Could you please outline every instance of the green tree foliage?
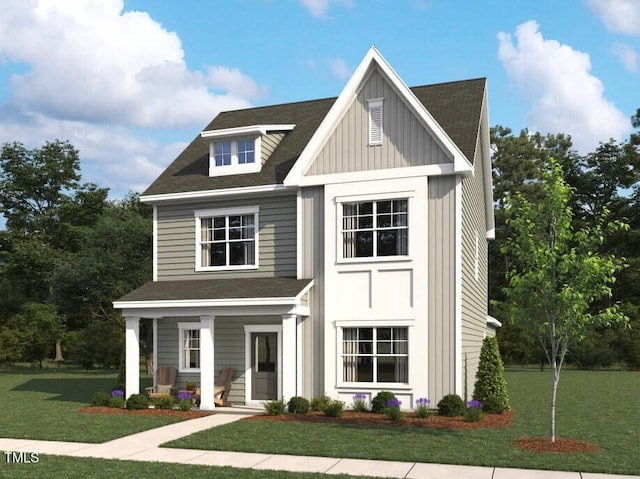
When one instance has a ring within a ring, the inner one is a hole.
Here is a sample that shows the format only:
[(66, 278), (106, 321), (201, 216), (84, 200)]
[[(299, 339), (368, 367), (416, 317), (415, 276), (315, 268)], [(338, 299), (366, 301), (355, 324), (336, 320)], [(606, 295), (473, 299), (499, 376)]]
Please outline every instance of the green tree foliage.
[(551, 415), (551, 440), (556, 441), (555, 417), (557, 388), (561, 370), (568, 349), (574, 344), (578, 343), (595, 327), (608, 327), (615, 324), (624, 324), (627, 319), (616, 304), (610, 304), (594, 313), (591, 308), (594, 303), (611, 296), (616, 273), (623, 267), (623, 262), (612, 254), (601, 253), (601, 247), (610, 233), (624, 229), (628, 226), (620, 221), (609, 221), (606, 208), (594, 224), (577, 229), (574, 224), (574, 217), (571, 207), (572, 189), (564, 179), (561, 165), (552, 160), (542, 175), (541, 197), (534, 203), (518, 193), (509, 196), (505, 204), (506, 221), (510, 234), (501, 250), (511, 258), (506, 295), (511, 307), (512, 317), (523, 324), (537, 337), (545, 352), (552, 374)]
[(476, 373), (476, 381), (474, 387), (473, 398), (485, 404), (490, 396), (494, 396), (499, 402), (502, 410), (506, 410), (510, 408), (506, 381), (504, 377), (504, 366), (500, 353), (496, 337), (486, 337), (483, 341), (480, 354), (478, 369)]

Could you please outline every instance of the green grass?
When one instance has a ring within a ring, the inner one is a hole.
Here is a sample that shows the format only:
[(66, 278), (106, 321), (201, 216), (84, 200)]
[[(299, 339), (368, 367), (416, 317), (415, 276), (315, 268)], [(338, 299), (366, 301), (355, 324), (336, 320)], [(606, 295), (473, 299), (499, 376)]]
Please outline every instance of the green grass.
[[(111, 479), (118, 478), (155, 479), (169, 477), (173, 478), (206, 479), (214, 478), (219, 479), (235, 479), (239, 477), (249, 479), (320, 479), (328, 476), (317, 473), (296, 473), (280, 471), (255, 470), (226, 467), (216, 467), (162, 463), (80, 458), (44, 455), (40, 455), (38, 464), (8, 464), (4, 462), (4, 458), (0, 456), (0, 478), (15, 479), (49, 478), (64, 479), (105, 478)], [(337, 475), (332, 477), (339, 479), (357, 479), (362, 476)]]
[(129, 416), (123, 415), (103, 415), (80, 413), (77, 409), (90, 403), (92, 394), (97, 391), (109, 392), (116, 382), (117, 372), (87, 372), (63, 368), (36, 370), (25, 368), (0, 369), (0, 409), (2, 416), (0, 423), (0, 437), (13, 438), (99, 443), (179, 421), (179, 418)]
[(640, 474), (640, 457), (637, 453), (637, 433), (640, 429), (640, 415), (637, 410), (640, 393), (640, 373), (617, 371), (584, 371), (566, 370), (562, 372), (558, 394), (557, 437), (586, 441), (600, 446), (601, 452), (569, 454), (523, 452), (511, 444), (516, 438), (548, 436), (549, 427), (549, 404), (551, 379), (549, 371), (514, 369), (505, 373), (516, 419), (510, 428), (489, 430), (433, 430), (408, 427), (364, 427), (341, 425), (283, 422), (255, 422), (241, 421), (199, 433), (168, 443), (169, 447), (342, 457), (506, 467), (628, 474)]

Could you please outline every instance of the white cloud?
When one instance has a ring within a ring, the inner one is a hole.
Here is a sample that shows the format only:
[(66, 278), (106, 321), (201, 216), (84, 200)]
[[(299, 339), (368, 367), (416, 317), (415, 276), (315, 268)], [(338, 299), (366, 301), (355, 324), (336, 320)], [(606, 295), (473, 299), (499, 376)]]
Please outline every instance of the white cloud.
[(610, 31), (631, 35), (640, 35), (640, 1), (636, 0), (587, 0), (587, 3), (593, 12), (599, 17)]
[(336, 78), (342, 80), (349, 77), (351, 73), (350, 69), (347, 67), (346, 63), (343, 59), (338, 57), (339, 58), (333, 58), (328, 60), (329, 66), (330, 66), (331, 74)]
[(602, 82), (590, 73), (591, 67), (589, 55), (562, 44), (555, 40), (545, 40), (540, 32), (537, 22), (529, 21), (517, 27), (515, 35), (515, 44), (510, 34), (500, 32), (498, 36), (499, 42), (498, 55), (509, 77), (528, 98), (532, 105), (528, 118), (529, 127), (533, 130), (545, 133), (566, 133), (572, 136), (574, 147), (582, 153), (593, 151), (600, 141), (606, 141), (611, 137), (620, 139), (628, 133), (631, 127), (629, 119), (604, 96), (604, 88)]
[(313, 16), (317, 18), (327, 18), (329, 9), (332, 4), (347, 7), (354, 7), (354, 0), (299, 0), (300, 4), (307, 8), (311, 14)]
[(639, 71), (640, 55), (630, 46), (625, 44), (619, 43), (614, 43), (612, 46), (612, 50), (615, 55), (621, 60), (627, 70), (636, 73)]

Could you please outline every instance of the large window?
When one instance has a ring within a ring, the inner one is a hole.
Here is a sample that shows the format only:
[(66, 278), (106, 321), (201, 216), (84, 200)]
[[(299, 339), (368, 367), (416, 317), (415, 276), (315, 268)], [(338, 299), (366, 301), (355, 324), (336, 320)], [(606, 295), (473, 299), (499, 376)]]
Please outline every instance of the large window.
[(404, 199), (393, 200), (374, 201), (351, 203), (343, 203), (342, 229), (343, 243), (343, 258), (395, 256), (408, 255), (408, 200)]
[(397, 327), (357, 328), (347, 327), (342, 329), (342, 350), (343, 380), (346, 384), (350, 382), (367, 383), (408, 383), (408, 327)]
[(200, 367), (200, 331), (198, 323), (179, 323), (180, 339), (180, 370), (198, 370)]
[(198, 269), (239, 269), (257, 266), (256, 245), (257, 210), (251, 209), (251, 211), (240, 211), (236, 213), (220, 214), (213, 212), (196, 212), (199, 231), (198, 240)]

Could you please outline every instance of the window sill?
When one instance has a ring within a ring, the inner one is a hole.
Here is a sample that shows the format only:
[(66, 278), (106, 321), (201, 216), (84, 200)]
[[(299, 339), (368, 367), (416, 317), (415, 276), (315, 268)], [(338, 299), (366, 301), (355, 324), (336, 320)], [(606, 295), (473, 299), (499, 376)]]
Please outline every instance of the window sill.
[(348, 383), (342, 382), (337, 384), (337, 389), (369, 389), (392, 390), (411, 390), (413, 389), (409, 384), (405, 383), (388, 383), (358, 382)]
[(214, 272), (231, 271), (254, 270), (259, 269), (258, 265), (242, 265), (240, 266), (232, 266), (200, 267), (196, 267), (195, 270), (197, 272)]
[(181, 373), (200, 373), (200, 368), (191, 368), (187, 369), (179, 369), (178, 372)]
[(379, 256), (377, 257), (368, 257), (346, 258), (339, 258), (336, 263), (339, 264), (351, 264), (374, 263), (379, 263), (402, 262), (412, 262), (414, 258), (407, 256)]

